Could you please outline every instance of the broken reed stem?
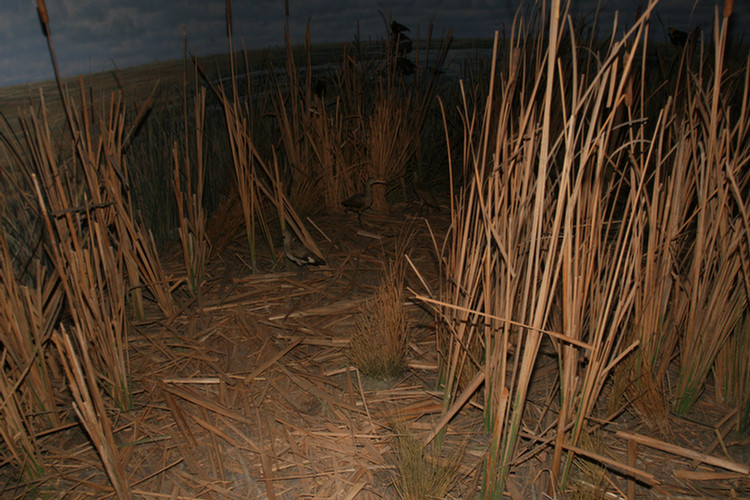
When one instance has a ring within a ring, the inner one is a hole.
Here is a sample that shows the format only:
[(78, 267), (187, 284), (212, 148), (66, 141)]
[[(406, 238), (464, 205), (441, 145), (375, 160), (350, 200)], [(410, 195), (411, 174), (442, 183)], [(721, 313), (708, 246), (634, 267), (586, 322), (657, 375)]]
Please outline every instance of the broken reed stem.
[[(555, 304), (560, 306), (561, 339), (572, 338), (574, 343), (554, 343), (560, 358), (562, 403), (553, 467), (555, 475), (565, 450), (577, 450), (575, 445), (612, 369), (635, 347), (642, 344), (638, 366), (661, 375), (677, 341), (683, 307), (674, 282), (674, 244), (687, 226), (701, 222), (689, 210), (696, 190), (681, 178), (679, 158), (692, 159), (679, 151), (691, 142), (683, 141), (673, 150), (675, 136), (668, 134), (674, 108), (668, 106), (659, 117), (651, 137), (633, 113), (639, 109), (632, 89), (635, 58), (648, 16), (656, 4), (652, 2), (623, 40), (613, 44), (593, 75), (579, 73), (575, 40), (571, 40), (571, 57), (556, 53), (556, 3), (546, 49), (547, 71), (514, 72), (539, 76), (532, 82), (496, 78), (494, 65), (484, 114), (481, 118), (465, 104), (463, 112), (465, 128), (464, 171), (470, 178), (453, 211), (446, 261), (447, 282), (440, 301), (422, 300), (449, 305), (437, 309), (446, 324), (447, 341), (439, 339), (445, 393), (449, 402), (477, 369), (486, 369), (486, 420), (493, 431), (493, 443), (487, 463), (485, 487), (500, 488), (514, 452), (531, 373), (538, 351), (541, 331), (548, 330)], [(723, 257), (692, 260), (695, 269), (706, 267), (696, 262), (723, 262), (731, 271), (716, 274), (716, 282), (737, 284), (742, 235), (722, 243)], [(734, 324), (746, 302), (726, 294), (712, 306), (726, 305), (722, 333)], [(513, 114), (522, 118), (506, 126), (510, 99), (519, 94), (514, 85), (531, 87)], [(730, 181), (723, 192), (713, 188), (705, 192), (720, 207), (728, 206)], [(710, 108), (718, 110), (714, 94), (706, 94), (712, 104), (688, 116), (711, 116)], [(521, 337), (512, 329), (514, 324), (529, 325), (531, 333)], [(724, 233), (743, 222), (736, 220), (711, 229)], [(539, 120), (542, 124), (539, 135), (522, 128)], [(494, 81), (501, 81), (501, 99), (493, 101)], [(584, 363), (576, 345), (591, 346)], [(722, 314), (696, 315), (714, 324)], [(700, 160), (685, 168), (689, 178), (700, 164)], [(631, 157), (640, 159), (633, 170), (627, 170)], [(668, 179), (667, 186), (653, 180), (654, 176)], [(572, 435), (566, 436), (569, 419), (573, 419)], [(635, 324), (639, 335), (627, 341)], [(744, 114), (735, 130), (744, 130)], [(733, 175), (745, 176), (731, 163)], [(512, 367), (513, 378), (506, 378), (507, 367)], [(562, 56), (571, 67), (556, 62)], [(492, 318), (511, 318), (513, 322), (497, 321)], [(724, 220), (707, 214), (705, 220)], [(699, 210), (708, 211), (709, 206), (698, 204)], [(662, 155), (676, 152), (672, 160)], [(744, 158), (739, 150), (731, 157)], [(671, 304), (673, 313), (664, 314)]]
[(97, 374), (89, 355), (88, 341), (76, 326), (75, 331), (75, 345), (63, 326), (61, 332), (55, 332), (52, 339), (57, 347), (75, 403), (73, 407), (92, 441), (101, 459), (108, 476), (117, 495), (120, 500), (131, 500), (131, 495), (126, 474), (117, 449), (112, 432), (112, 426), (99, 391)]
[[(109, 228), (121, 214), (111, 207), (125, 205), (121, 200), (117, 203), (110, 202), (112, 196), (122, 196), (124, 179), (111, 168), (100, 168), (100, 164), (111, 165), (105, 158), (121, 156), (121, 142), (108, 140), (117, 137), (122, 129), (122, 106), (114, 107), (116, 116), (110, 117), (109, 128), (99, 131), (98, 138), (92, 127), (87, 104), (83, 99), (81, 113), (71, 113), (73, 121), (71, 127), (82, 140), (76, 141), (73, 162), (76, 168), (61, 170), (55, 156), (43, 101), (41, 123), (32, 115), (31, 125), (27, 124), (24, 129), (34, 160), (35, 173), (32, 178), (49, 242), (48, 247), (50, 257), (63, 286), (73, 322), (97, 349), (94, 361), (101, 383), (121, 408), (126, 409), (131, 405), (130, 383), (127, 350), (126, 284), (123, 246), (112, 244), (113, 234)], [(84, 179), (83, 183), (75, 179), (75, 171)], [(88, 208), (92, 204), (102, 208), (92, 210)], [(69, 210), (83, 205), (83, 210)], [(115, 148), (111, 154), (107, 154), (109, 147)], [(57, 218), (51, 213), (63, 213)]]
[(711, 465), (719, 467), (735, 472), (746, 475), (750, 474), (750, 466), (722, 458), (715, 457), (686, 448), (645, 436), (624, 431), (616, 431), (615, 435), (626, 440), (650, 447), (656, 449)]
[(0, 363), (0, 435), (5, 443), (8, 458), (21, 473), (25, 482), (29, 484), (45, 474), (46, 459), (36, 437), (37, 432), (54, 428), (60, 424), (60, 416), (47, 359), (47, 347), (54, 323), (59, 313), (63, 297), (56, 275), (47, 273), (37, 260), (34, 273), (35, 283), (31, 288), (18, 283), (4, 232), (0, 232), (0, 333), (0, 344), (3, 348)]

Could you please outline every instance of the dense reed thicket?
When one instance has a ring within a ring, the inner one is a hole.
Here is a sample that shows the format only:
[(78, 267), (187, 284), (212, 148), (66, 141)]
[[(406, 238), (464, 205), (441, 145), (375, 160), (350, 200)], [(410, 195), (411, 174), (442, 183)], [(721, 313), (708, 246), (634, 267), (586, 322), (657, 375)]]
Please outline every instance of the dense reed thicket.
[[(730, 1), (718, 18), (709, 39), (694, 42), (676, 54), (676, 64), (659, 87), (649, 85), (648, 20), (654, 1), (621, 39), (614, 35), (601, 49), (593, 39), (578, 39), (559, 2), (553, 2), (549, 12), (543, 12), (534, 39), (521, 18), (516, 19), (509, 41), (497, 40), (487, 100), (461, 103), (465, 130), (462, 167), (472, 180), (452, 197), (452, 229), (442, 255), (447, 279), (438, 297), (427, 298), (444, 322), (440, 338), (446, 411), (483, 385), (483, 408), (492, 443), (485, 465), (485, 496), (500, 499), (508, 474), (518, 462), (520, 440), (545, 441), (552, 447), (551, 476), (564, 487), (573, 456), (583, 453), (578, 444), (591, 417), (608, 422), (605, 386), (628, 387), (629, 405), (637, 406), (646, 424), (667, 431), (663, 418), (671, 405), (678, 414), (688, 414), (707, 384), (712, 370), (731, 391), (742, 414), (739, 427), (748, 429), (747, 391), (739, 398), (744, 377), (730, 375), (718, 353), (745, 336), (748, 290), (748, 148), (748, 67), (728, 72), (725, 59)], [(554, 424), (536, 436), (523, 431), (521, 424), (541, 344), (548, 343), (558, 357), (560, 407)], [(744, 367), (750, 360), (746, 350), (735, 359)], [(680, 374), (672, 385), (666, 374), (674, 367)], [(609, 408), (619, 408), (624, 401), (613, 400)]]

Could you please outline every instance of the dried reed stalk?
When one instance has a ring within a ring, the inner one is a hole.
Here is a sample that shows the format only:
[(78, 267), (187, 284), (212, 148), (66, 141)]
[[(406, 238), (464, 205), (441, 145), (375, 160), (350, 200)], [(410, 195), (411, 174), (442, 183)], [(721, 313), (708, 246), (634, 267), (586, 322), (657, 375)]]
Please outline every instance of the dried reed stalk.
[[(631, 71), (638, 45), (625, 49), (631, 38), (641, 40), (653, 2), (622, 41), (613, 42), (594, 73), (580, 75), (576, 41), (560, 24), (560, 3), (553, 2), (545, 47), (524, 45), (514, 27), (505, 76), (493, 67), (483, 116), (470, 111), (464, 94), (464, 172), (472, 180), (452, 207), (452, 224), (446, 259), (447, 282), (441, 299), (452, 306), (440, 310), (449, 336), (440, 342), (447, 398), (455, 397), (464, 373), (485, 370), (485, 418), (494, 436), (485, 466), (485, 492), (488, 497), (499, 496), (514, 458), (525, 403), (542, 336), (556, 303), (562, 311), (562, 334), (553, 336), (560, 357), (561, 407), (553, 466), (556, 480), (563, 450), (575, 450), (577, 441), (610, 372), (636, 344), (626, 345), (623, 339), (632, 313), (635, 285), (634, 273), (636, 257), (630, 253), (636, 200), (648, 177), (641, 171), (629, 187), (610, 173), (611, 165), (626, 162), (637, 140), (622, 143), (614, 131), (628, 111), (624, 109), (632, 88)], [(571, 54), (557, 54), (563, 36)], [(570, 418), (573, 422), (573, 436), (565, 437)], [(537, 54), (537, 58), (521, 59), (521, 54)], [(564, 57), (568, 65), (558, 64), (558, 57)], [(497, 37), (493, 60), (497, 60)], [(624, 125), (639, 123), (631, 118)]]
[[(338, 99), (330, 111), (323, 100), (319, 99), (315, 104), (315, 112), (310, 115), (308, 126), (305, 131), (307, 141), (310, 145), (314, 159), (311, 165), (313, 176), (320, 179), (320, 184), (327, 187), (322, 190), (325, 210), (329, 213), (336, 213), (342, 210), (341, 202), (345, 197), (347, 180), (346, 175), (350, 166), (362, 164), (362, 152), (351, 148), (347, 147), (347, 136), (352, 128), (351, 123), (346, 117)], [(297, 187), (295, 191), (301, 195), (301, 190)]]
[[(438, 345), (443, 357), (443, 378), (447, 405), (461, 385), (479, 370), (485, 370), (485, 419), (493, 434), (489, 453), (485, 465), (484, 489), (487, 497), (500, 496), (514, 448), (531, 370), (539, 344), (546, 306), (551, 300), (552, 280), (556, 268), (553, 250), (537, 245), (542, 241), (558, 242), (557, 234), (541, 237), (551, 229), (546, 214), (555, 212), (544, 192), (547, 181), (545, 170), (549, 156), (541, 151), (549, 145), (549, 139), (525, 141), (521, 138), (537, 135), (529, 130), (536, 118), (528, 102), (536, 99), (543, 71), (536, 72), (536, 81), (531, 82), (532, 93), (522, 105), (520, 122), (512, 122), (510, 118), (516, 104), (511, 97), (516, 84), (523, 87), (530, 83), (513, 77), (501, 83), (502, 93), (509, 98), (497, 101), (500, 108), (494, 110), (497, 68), (493, 63), (490, 79), (490, 88), (482, 117), (471, 111), (464, 93), (464, 170), (471, 180), (456, 204), (452, 203), (452, 228), (447, 249), (446, 267), (447, 285), (442, 294), (442, 300), (461, 307), (440, 310), (449, 336)], [(496, 34), (493, 61), (498, 61), (498, 38)], [(548, 114), (544, 120), (546, 131), (550, 131)], [(513, 324), (530, 325), (532, 329), (526, 330)], [(498, 318), (512, 318), (512, 324)], [(542, 258), (551, 264), (542, 266)], [(519, 75), (515, 68), (510, 74)], [(513, 378), (507, 379), (510, 370)]]
[[(294, 202), (296, 210), (305, 213), (312, 213), (319, 209), (319, 191), (322, 186), (315, 177), (315, 173), (312, 164), (312, 145), (306, 138), (315, 110), (312, 95), (312, 75), (310, 27), (309, 22), (306, 26), (303, 54), (307, 62), (302, 77), (299, 73), (298, 62), (291, 41), (288, 22), (285, 26), (284, 37), (285, 42), (284, 81), (277, 79), (275, 70), (269, 60), (268, 71), (273, 83), (272, 98), (273, 113), (281, 142), (282, 149), (278, 154), (281, 161), (283, 180), (288, 188), (286, 192)], [(326, 147), (323, 143), (316, 147)]]
[[(632, 172), (628, 186), (619, 177), (610, 175), (611, 165), (626, 165), (642, 140), (636, 137), (625, 143), (615, 135), (615, 124), (624, 114), (633, 61), (643, 39), (645, 25), (653, 3), (620, 42), (612, 44), (603, 63), (589, 81), (584, 75), (580, 79), (580, 91), (571, 88), (571, 98), (563, 97), (570, 105), (570, 114), (564, 118), (563, 146), (566, 152), (560, 182), (565, 184), (566, 162), (577, 163), (570, 171), (570, 192), (558, 195), (567, 197), (562, 233), (562, 257), (561, 281), (563, 332), (569, 337), (585, 341), (593, 347), (590, 352), (582, 353), (572, 345), (559, 345), (561, 408), (557, 424), (557, 436), (552, 466), (553, 477), (557, 478), (564, 446), (576, 447), (595, 404), (611, 371), (637, 344), (625, 345), (636, 289), (635, 273), (640, 256), (632, 251), (634, 221), (638, 219), (639, 197), (647, 181), (647, 170)], [(564, 443), (568, 419), (574, 420), (569, 443)], [(569, 453), (562, 479), (563, 486), (574, 454)], [(571, 37), (573, 69), (578, 65), (574, 41)], [(624, 122), (626, 127), (636, 122)], [(620, 56), (625, 63), (619, 66)]]
[[(127, 360), (126, 273), (122, 246), (113, 246), (109, 226), (113, 224), (115, 215), (109, 196), (114, 190), (105, 186), (123, 182), (105, 158), (107, 137), (117, 133), (118, 119), (114, 118), (108, 123), (115, 129), (103, 130), (99, 138), (95, 139), (88, 116), (87, 106), (83, 100), (82, 113), (69, 112), (74, 121), (70, 125), (83, 140), (76, 141), (74, 161), (79, 171), (61, 169), (55, 156), (44, 109), (41, 123), (34, 116), (25, 129), (28, 144), (33, 155), (36, 172), (33, 176), (37, 196), (49, 243), (48, 251), (65, 293), (74, 325), (86, 335), (90, 343), (98, 348), (93, 354), (100, 381), (121, 408), (129, 408), (131, 403), (129, 370)], [(108, 169), (98, 168), (102, 163), (110, 165)], [(84, 181), (75, 178), (77, 172)]]
[[(260, 196), (261, 188), (258, 183), (263, 182), (256, 168), (256, 161), (260, 158), (253, 141), (252, 116), (252, 109), (249, 103), (241, 104), (239, 96), (234, 56), (230, 58), (231, 78), (231, 95), (224, 87), (223, 81), (219, 86), (217, 91), (224, 113), (224, 119), (227, 127), (229, 143), (234, 169), (237, 188), (242, 206), (242, 211), (245, 223), (246, 237), (250, 254), (251, 269), (255, 272), (257, 265), (256, 224), (259, 218), (263, 228), (267, 227), (263, 215), (260, 203)], [(229, 44), (230, 54), (234, 54), (231, 33), (231, 17), (228, 9), (227, 25), (229, 36)], [(250, 79), (250, 73), (246, 58), (246, 67), (247, 95), (251, 97)], [(265, 231), (267, 241), (272, 249), (272, 240), (267, 231)], [(269, 174), (269, 170), (264, 168), (265, 174)]]
[(690, 87), (687, 93), (686, 119), (684, 124), (686, 140), (677, 145), (678, 150), (685, 147), (694, 185), (693, 198), (695, 212), (684, 224), (692, 234), (684, 249), (687, 260), (682, 278), (683, 296), (685, 311), (683, 334), (680, 339), (680, 374), (677, 382), (675, 408), (681, 414), (688, 412), (699, 397), (717, 354), (746, 311), (750, 292), (746, 270), (750, 264), (748, 216), (742, 196), (735, 190), (735, 186), (747, 186), (749, 176), (747, 166), (749, 110), (747, 104), (749, 90), (747, 72), (744, 79), (741, 113), (735, 118), (730, 117), (726, 100), (732, 96), (727, 93), (724, 72), (728, 20), (725, 16), (721, 23), (717, 17), (714, 24), (714, 69), (706, 89), (696, 86)]
[(44, 428), (60, 424), (56, 401), (51, 378), (45, 357), (46, 344), (59, 317), (63, 297), (58, 278), (54, 273), (48, 273), (38, 260), (33, 270), (35, 283), (33, 287), (20, 284), (12, 265), (10, 253), (4, 236), (0, 232), (0, 307), (0, 331), (2, 335), (3, 356), (7, 359), (4, 368), (10, 376), (19, 377), (19, 385), (14, 387), (14, 391), (21, 391), (20, 399), (29, 412), (43, 416), (39, 422), (45, 422)]
[(0, 414), (2, 420), (0, 427), (0, 436), (5, 444), (3, 460), (14, 465), (21, 473), (23, 480), (28, 484), (45, 474), (45, 459), (36, 438), (36, 434), (27, 417), (27, 411), (21, 397), (17, 392), (20, 382), (8, 376), (17, 374), (10, 372), (18, 370), (10, 370), (2, 369), (0, 373)]
[(432, 498), (446, 498), (459, 479), (460, 470), (463, 454), (460, 449), (445, 457), (441, 455), (441, 446), (435, 442), (430, 449), (425, 449), (421, 442), (413, 436), (408, 428), (402, 424), (394, 424), (394, 430), (395, 434), (394, 461), (396, 468), (393, 481), (398, 497), (404, 500), (418, 500)]
[[(67, 127), (60, 144), (55, 145), (43, 94), (39, 111), (20, 121), (24, 143), (12, 143), (11, 152), (21, 163), (39, 207), (46, 235), (45, 248), (57, 274), (49, 274), (37, 263), (34, 275), (37, 282), (35, 290), (17, 284), (4, 236), (2, 263), (1, 313), (3, 326), (3, 365), (4, 423), (15, 425), (12, 436), (3, 432), (26, 477), (42, 471), (34, 437), (38, 430), (60, 425), (49, 371), (56, 366), (56, 356), (46, 355), (45, 346), (57, 322), (64, 292), (70, 317), (78, 336), (77, 342), (86, 359), (86, 381), (79, 369), (65, 370), (72, 385), (87, 385), (83, 399), (95, 399), (96, 409), (86, 408), (79, 415), (100, 445), (100, 436), (110, 433), (109, 442), (99, 451), (120, 498), (129, 498), (121, 469), (99, 391), (106, 390), (121, 408), (128, 409), (132, 405), (127, 356), (126, 277), (130, 280), (133, 301), (141, 311), (138, 261), (148, 252), (155, 256), (154, 246), (127, 240), (139, 236), (131, 204), (127, 171), (123, 167), (123, 150), (134, 129), (126, 130), (124, 105), (120, 95), (114, 92), (101, 117), (95, 114), (90, 103), (83, 98), (78, 109), (57, 74)], [(57, 70), (44, 2), (39, 0), (38, 8)], [(153, 271), (160, 268), (157, 258), (146, 266)], [(168, 284), (163, 280), (155, 284), (156, 289), (165, 290)], [(150, 97), (135, 120), (142, 118)], [(82, 79), (80, 93), (85, 96)], [(74, 396), (83, 394), (74, 388)]]
[[(138, 317), (144, 318), (142, 291), (144, 286), (150, 291), (164, 314), (169, 318), (174, 311), (169, 282), (164, 274), (151, 233), (146, 232), (135, 213), (130, 195), (130, 182), (124, 154), (126, 147), (139, 123), (145, 115), (153, 99), (155, 88), (140, 108), (133, 123), (126, 129), (125, 106), (121, 93), (112, 93), (106, 114), (98, 120), (93, 111), (93, 105), (85, 100), (86, 92), (80, 79), (81, 111), (78, 111), (70, 95), (60, 87), (63, 104), (70, 133), (71, 155), (76, 156), (74, 162), (82, 167), (80, 172), (74, 172), (68, 182), (72, 183), (70, 189), (77, 190), (79, 182), (86, 186), (86, 195), (96, 208), (110, 208), (105, 215), (105, 221), (108, 227), (112, 226), (126, 265), (126, 276), (130, 285), (129, 292)], [(69, 199), (60, 196), (52, 206), (58, 216), (66, 211), (83, 212), (82, 192)], [(37, 140), (31, 137), (40, 130), (36, 119), (31, 123), (21, 122), (28, 148), (33, 149)], [(41, 180), (38, 169), (40, 161), (51, 161), (50, 157), (44, 159), (34, 152), (30, 152), (31, 162), (29, 173), (36, 172)], [(43, 95), (41, 101), (44, 128), (50, 130)], [(65, 141), (59, 147), (63, 155), (67, 154)], [(86, 140), (73, 140), (81, 136)], [(49, 136), (44, 140), (52, 141)]]
[(745, 311), (743, 320), (737, 325), (717, 355), (713, 369), (717, 397), (726, 404), (739, 409), (739, 417), (737, 423), (737, 431), (744, 434), (750, 427), (750, 314)]
[(404, 308), (403, 276), (404, 278), (403, 260), (399, 259), (385, 273), (375, 295), (362, 306), (361, 314), (356, 321), (354, 332), (349, 341), (349, 359), (365, 375), (379, 379), (386, 379), (396, 376), (403, 370), (406, 356), (409, 337), (409, 329)]
[(75, 328), (75, 344), (63, 326), (62, 333), (55, 332), (52, 339), (57, 347), (75, 403), (74, 408), (77, 414), (93, 443), (101, 459), (108, 476), (119, 499), (128, 500), (132, 498), (125, 471), (114, 440), (111, 423), (108, 417), (98, 385), (99, 378), (90, 356), (89, 341), (81, 331)]
[(220, 96), (224, 110), (238, 191), (241, 202), (252, 269), (255, 270), (257, 261), (255, 219), (261, 213), (258, 205), (258, 179), (254, 162), (256, 155), (250, 132), (247, 127), (248, 121), (243, 115), (235, 101), (224, 95), (223, 90)]
[(57, 275), (47, 273), (38, 261), (35, 267), (35, 286), (29, 287), (19, 284), (4, 234), (0, 232), (0, 346), (0, 430), (0, 434), (5, 442), (7, 453), (5, 458), (21, 471), (24, 481), (30, 483), (44, 474), (45, 458), (36, 438), (38, 432), (60, 425), (60, 418), (47, 357), (48, 342), (59, 313), (62, 302), (62, 291), (58, 286)]
[(255, 263), (256, 222), (259, 226), (270, 249), (274, 247), (269, 225), (263, 211), (263, 204), (271, 202), (279, 216), (279, 221), (289, 221), (298, 229), (294, 230), (305, 246), (317, 254), (322, 255), (315, 242), (304, 228), (304, 224), (289, 200), (285, 193), (277, 159), (274, 153), (272, 166), (262, 158), (255, 144), (249, 125), (250, 108), (247, 106), (243, 109), (225, 94), (224, 90), (221, 86), (218, 90), (224, 111), (240, 197), (243, 207), (243, 212), (252, 262)]
[[(306, 247), (319, 255), (322, 255), (315, 242), (304, 228), (304, 224), (287, 196), (276, 153), (272, 150), (273, 162), (265, 161), (257, 147), (254, 131), (252, 125), (253, 109), (248, 102), (241, 106), (237, 88), (237, 79), (232, 58), (232, 69), (231, 80), (232, 92), (231, 97), (221, 83), (215, 90), (222, 104), (239, 194), (243, 209), (247, 237), (253, 269), (256, 265), (256, 224), (260, 225), (262, 234), (269, 248), (274, 248), (269, 224), (263, 210), (266, 203), (271, 203), (278, 214), (280, 223), (290, 222), (295, 228), (296, 233)], [(289, 120), (284, 107), (283, 93), (274, 76), (275, 95), (281, 100), (275, 103), (282, 107), (276, 110), (282, 124), (281, 131), (282, 137), (296, 137), (291, 131), (296, 128), (291, 125), (297, 119)], [(296, 69), (290, 43), (287, 52), (288, 77), (296, 81)], [(249, 67), (246, 62), (246, 78), (248, 82), (248, 95), (252, 95), (249, 87), (250, 77)], [(292, 157), (296, 158), (296, 149), (292, 148)], [(233, 47), (230, 36), (230, 53)]]
[[(679, 284), (674, 275), (677, 264), (673, 249), (690, 209), (690, 197), (686, 196), (692, 188), (687, 166), (678, 156), (671, 170), (669, 157), (664, 157), (663, 145), (669, 140), (669, 118), (673, 111), (673, 102), (669, 101), (659, 115), (654, 135), (643, 154), (638, 155), (640, 162), (631, 172), (632, 182), (652, 176), (649, 185), (635, 201), (638, 205), (634, 215), (632, 249), (635, 269), (636, 291), (634, 299), (631, 335), (640, 344), (632, 362), (632, 373), (622, 373), (626, 378), (624, 384), (632, 383), (629, 389), (635, 411), (646, 425), (666, 435), (670, 432), (666, 394), (662, 384), (678, 341), (681, 309), (676, 307)], [(637, 132), (643, 134), (643, 126)]]
[[(198, 296), (203, 282), (206, 262), (211, 248), (206, 236), (206, 217), (203, 206), (204, 166), (203, 136), (205, 117), (205, 105), (206, 91), (203, 87), (195, 97), (194, 103), (195, 157), (196, 166), (195, 181), (192, 177), (190, 143), (188, 136), (188, 127), (185, 128), (185, 149), (181, 163), (176, 141), (173, 147), (174, 168), (173, 173), (174, 190), (177, 201), (179, 220), (179, 232), (187, 274), (187, 291), (193, 297)], [(184, 175), (184, 188), (181, 180)], [(187, 121), (187, 109), (185, 118)]]

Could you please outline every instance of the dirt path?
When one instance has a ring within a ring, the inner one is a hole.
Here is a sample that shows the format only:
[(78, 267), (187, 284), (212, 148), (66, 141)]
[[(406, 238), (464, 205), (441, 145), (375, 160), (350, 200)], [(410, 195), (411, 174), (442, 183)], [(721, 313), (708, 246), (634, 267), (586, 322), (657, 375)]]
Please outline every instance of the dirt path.
[[(440, 411), (440, 395), (434, 391), (437, 363), (431, 317), (411, 302), (405, 306), (412, 329), (408, 368), (400, 379), (382, 382), (363, 379), (348, 363), (346, 348), (356, 315), (379, 281), (385, 261), (394, 258), (395, 241), (409, 224), (414, 232), (411, 258), (434, 280), (435, 259), (425, 222), (417, 219), (406, 223), (402, 213), (399, 217), (367, 217), (367, 229), (358, 228), (355, 221), (330, 219), (320, 224), (331, 240), (321, 242), (330, 265), (301, 274), (296, 269), (252, 275), (240, 264), (248, 252), (233, 241), (212, 260), (203, 296), (194, 301), (187, 301), (175, 319), (133, 325), (130, 362), (135, 392), (135, 410), (117, 415), (113, 420), (134, 493), (150, 499), (169, 493), (175, 498), (393, 498), (392, 426), (398, 420), (415, 424), (415, 431), (424, 430)], [(78, 431), (70, 431), (68, 446), (78, 446), (92, 463), (96, 458)], [(469, 428), (481, 421), (480, 412), (460, 419)], [(88, 479), (88, 487), (108, 484), (101, 474)], [(77, 487), (78, 496), (88, 496), (87, 487)]]

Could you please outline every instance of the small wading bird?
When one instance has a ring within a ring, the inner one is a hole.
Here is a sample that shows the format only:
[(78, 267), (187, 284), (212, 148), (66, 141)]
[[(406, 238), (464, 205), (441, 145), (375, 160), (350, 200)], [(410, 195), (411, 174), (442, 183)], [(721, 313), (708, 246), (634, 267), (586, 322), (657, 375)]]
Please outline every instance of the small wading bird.
[(306, 247), (288, 227), (284, 227), (282, 234), (283, 240), (283, 245), (286, 257), (291, 261), (301, 267), (322, 265), (326, 262)]
[(385, 184), (385, 181), (373, 178), (369, 178), (365, 187), (365, 193), (357, 193), (351, 197), (343, 201), (342, 205), (349, 210), (357, 212), (360, 225), (362, 224), (361, 217), (362, 213), (370, 207), (373, 201), (372, 196), (372, 186), (375, 184)]
[(668, 32), (671, 43), (678, 47), (682, 47), (685, 46), (689, 39), (689, 34), (683, 31), (677, 30), (673, 27), (669, 27)]

